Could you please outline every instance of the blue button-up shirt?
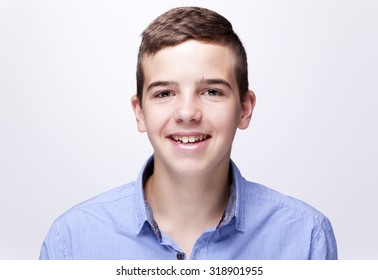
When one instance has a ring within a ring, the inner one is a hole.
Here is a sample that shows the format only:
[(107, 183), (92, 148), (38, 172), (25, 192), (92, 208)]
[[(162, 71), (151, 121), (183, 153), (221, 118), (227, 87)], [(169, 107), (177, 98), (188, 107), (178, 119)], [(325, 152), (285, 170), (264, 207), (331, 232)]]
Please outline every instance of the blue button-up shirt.
[[(264, 186), (246, 181), (241, 175), (235, 164), (231, 160), (231, 167), (233, 178), (229, 200), (223, 217), (219, 224), (205, 231), (195, 243), (190, 259), (337, 259), (336, 242), (330, 222), (325, 216), (310, 206), (298, 200), (281, 194)], [(145, 199), (143, 191), (143, 182), (153, 169), (153, 157), (151, 157), (144, 166), (136, 182), (124, 185), (104, 193), (80, 204), (65, 213), (54, 222), (42, 246), (40, 259), (128, 259), (132, 260), (145, 259), (188, 259), (171, 238), (160, 231), (153, 217), (153, 213)]]

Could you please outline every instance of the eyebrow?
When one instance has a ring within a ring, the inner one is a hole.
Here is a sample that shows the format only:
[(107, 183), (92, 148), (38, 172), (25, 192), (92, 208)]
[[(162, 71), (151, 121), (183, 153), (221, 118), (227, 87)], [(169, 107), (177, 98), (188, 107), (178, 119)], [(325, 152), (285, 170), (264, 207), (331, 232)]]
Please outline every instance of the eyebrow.
[(232, 90), (231, 84), (225, 80), (221, 79), (204, 79), (204, 78), (199, 81), (199, 84), (216, 85), (222, 85), (227, 87)]
[[(198, 84), (203, 85), (203, 84), (210, 85), (222, 85), (227, 87), (232, 90), (230, 83), (223, 79), (206, 79), (202, 78), (198, 83)], [(154, 81), (156, 82), (152, 82), (147, 88), (147, 92), (151, 90), (152, 88), (156, 87), (177, 86), (179, 85), (178, 82), (174, 81)]]
[(171, 86), (176, 86), (179, 84), (175, 81), (156, 81), (152, 83), (147, 87), (147, 92), (151, 90), (152, 88), (162, 86), (160, 87)]

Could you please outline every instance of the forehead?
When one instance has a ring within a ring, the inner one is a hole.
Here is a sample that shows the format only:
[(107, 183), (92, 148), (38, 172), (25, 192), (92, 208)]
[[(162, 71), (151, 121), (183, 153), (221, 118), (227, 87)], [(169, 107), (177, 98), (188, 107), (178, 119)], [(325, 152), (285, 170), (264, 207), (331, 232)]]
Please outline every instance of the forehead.
[(235, 72), (235, 68), (236, 58), (231, 48), (223, 45), (205, 43), (193, 40), (189, 40), (176, 46), (164, 48), (153, 55), (147, 55), (142, 59), (142, 64), (144, 75), (144, 85), (148, 84), (156, 80), (174, 80), (180, 82), (187, 82), (206, 78), (213, 79), (217, 78), (225, 79), (231, 84), (236, 83)]

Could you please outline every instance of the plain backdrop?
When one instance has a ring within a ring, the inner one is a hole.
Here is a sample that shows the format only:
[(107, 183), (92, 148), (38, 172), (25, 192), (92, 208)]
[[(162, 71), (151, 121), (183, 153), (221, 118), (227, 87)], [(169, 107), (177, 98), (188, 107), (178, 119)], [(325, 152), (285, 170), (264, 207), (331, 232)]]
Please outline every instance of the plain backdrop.
[(249, 57), (250, 86), (256, 93), (257, 103), (250, 128), (237, 133), (233, 148), (232, 158), (239, 165), (244, 177), (305, 201), (323, 212), (332, 222), (338, 243), (340, 259), (378, 259), (378, 200), (378, 124), (378, 16), (378, 1), (319, 0), (209, 1), (146, 1), (96, 0), (36, 1), (0, 0), (0, 259), (36, 259), (45, 236), (54, 219), (74, 205), (100, 193), (136, 179), (142, 165), (152, 151), (146, 135), (138, 133), (129, 100), (136, 90), (135, 80), (136, 58), (141, 32), (156, 17), (172, 7), (194, 5), (210, 8), (222, 14), (230, 20), (245, 46)]

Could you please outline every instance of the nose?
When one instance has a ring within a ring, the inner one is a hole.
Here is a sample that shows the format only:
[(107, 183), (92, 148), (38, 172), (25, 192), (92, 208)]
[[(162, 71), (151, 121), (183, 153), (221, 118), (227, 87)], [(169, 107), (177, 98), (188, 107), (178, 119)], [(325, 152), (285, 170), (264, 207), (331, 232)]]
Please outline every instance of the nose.
[(189, 123), (193, 123), (198, 122), (200, 121), (202, 117), (202, 113), (200, 107), (199, 101), (197, 100), (196, 96), (181, 96), (177, 101), (177, 106), (175, 110), (174, 117), (177, 122)]

